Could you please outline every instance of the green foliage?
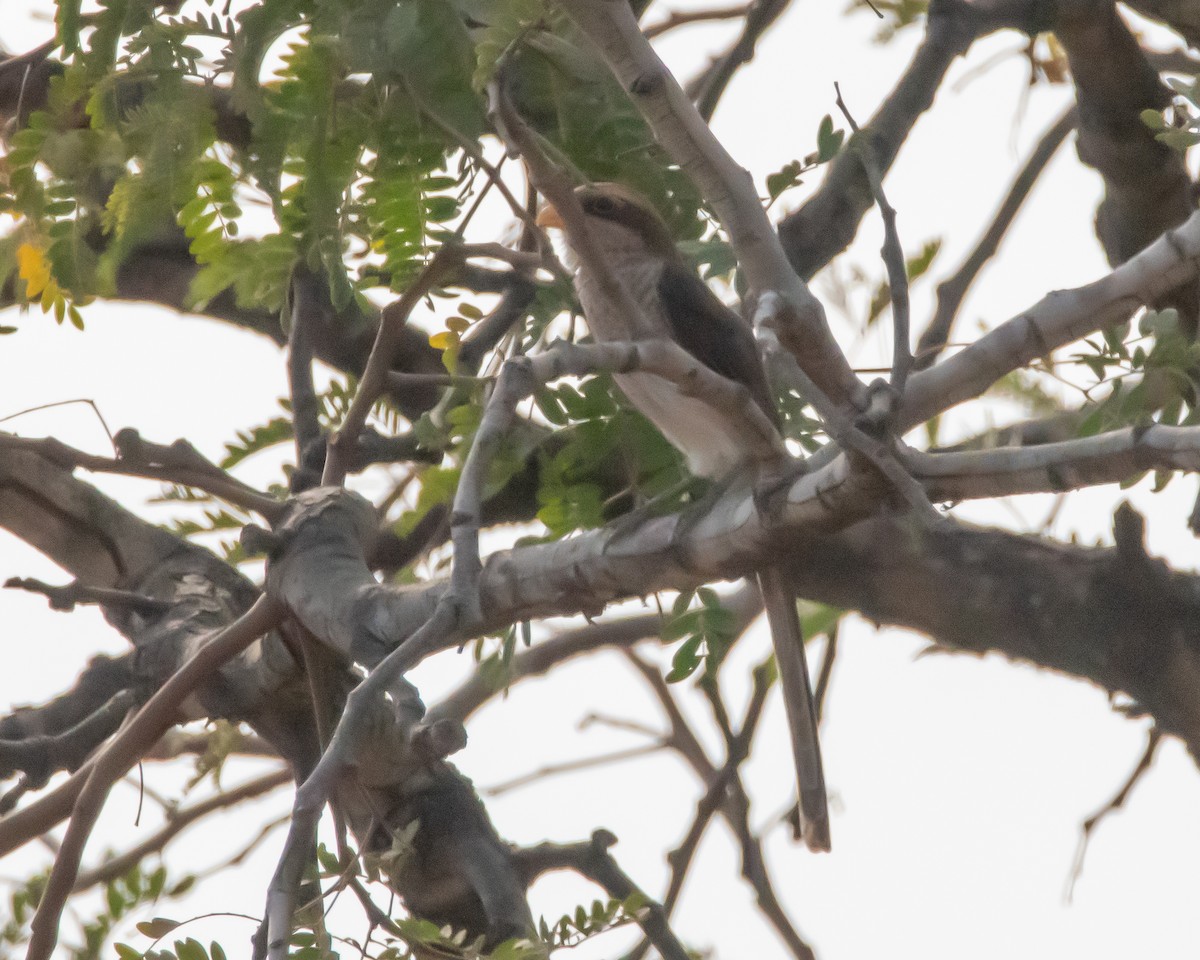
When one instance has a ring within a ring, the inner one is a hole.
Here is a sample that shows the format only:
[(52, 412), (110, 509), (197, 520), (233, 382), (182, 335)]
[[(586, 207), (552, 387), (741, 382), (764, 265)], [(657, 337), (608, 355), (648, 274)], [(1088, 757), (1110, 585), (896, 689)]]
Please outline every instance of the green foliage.
[(715, 674), (736, 637), (736, 616), (722, 606), (718, 596), (711, 588), (702, 587), (695, 591), (681, 593), (675, 601), (670, 618), (662, 629), (662, 640), (667, 643), (682, 641), (676, 649), (672, 659), (672, 667), (666, 678), (671, 684), (691, 677), (702, 664), (707, 675)]
[(802, 176), (833, 159), (840, 151), (845, 138), (845, 130), (835, 129), (831, 115), (826, 114), (819, 125), (817, 135), (817, 148), (800, 160), (791, 161), (778, 171), (767, 176), (766, 183), (769, 205), (774, 203), (783, 193), (803, 183)]
[[(58, 956), (75, 960), (96, 960), (109, 955), (105, 947), (109, 937), (119, 923), (165, 899), (177, 898), (188, 891), (194, 880), (190, 875), (171, 883), (166, 868), (160, 865), (151, 869), (139, 863), (125, 873), (102, 884), (103, 897), (99, 912), (81, 922), (82, 943), (60, 943)], [(8, 917), (0, 930), (0, 957), (11, 956), (9, 948), (20, 948), (28, 942), (30, 922), (45, 889), (48, 874), (36, 874), (16, 888), (9, 897)], [(143, 956), (122, 943), (114, 947), (119, 957)]]
[(1137, 336), (1132, 336), (1127, 325), (1105, 330), (1099, 339), (1091, 337), (1084, 342), (1088, 350), (1072, 354), (1072, 361), (1087, 368), (1098, 383), (1109, 387), (1109, 392), (1096, 403), (1079, 424), (1078, 435), (1087, 436), (1122, 427), (1140, 424), (1193, 425), (1200, 421), (1196, 408), (1197, 395), (1192, 373), (1200, 363), (1200, 347), (1181, 329), (1178, 314), (1173, 308), (1161, 311), (1147, 311), (1140, 319)]
[(1200, 142), (1200, 78), (1193, 77), (1189, 80), (1168, 77), (1167, 82), (1177, 96), (1174, 103), (1164, 111), (1148, 109), (1141, 111), (1141, 119), (1154, 133), (1157, 140), (1178, 151), (1183, 152)]
[(608, 931), (637, 922), (646, 912), (646, 899), (636, 893), (622, 900), (595, 901), (589, 906), (579, 905), (573, 913), (565, 914), (555, 922), (539, 919), (537, 938), (508, 940), (485, 952), (481, 940), (468, 941), (464, 933), (423, 920), (414, 918), (400, 919), (396, 923), (404, 938), (402, 942), (393, 941), (377, 956), (377, 960), (402, 960), (407, 957), (439, 955), (467, 960), (545, 960), (550, 951), (578, 946), (590, 939)]

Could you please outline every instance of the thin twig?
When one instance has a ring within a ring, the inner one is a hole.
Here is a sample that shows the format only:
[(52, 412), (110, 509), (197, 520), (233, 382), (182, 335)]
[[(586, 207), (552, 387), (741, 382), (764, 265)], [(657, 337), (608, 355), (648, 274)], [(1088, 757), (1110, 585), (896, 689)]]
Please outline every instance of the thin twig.
[(547, 764), (534, 770), (486, 788), (481, 792), (490, 796), (498, 796), (554, 776), (577, 772), (648, 756), (663, 751), (667, 746), (662, 741), (588, 757), (584, 757), (558, 763)]
[(896, 212), (887, 200), (882, 183), (882, 174), (869, 138), (862, 137), (859, 127), (844, 100), (839, 84), (835, 82), (836, 103), (855, 135), (854, 146), (861, 154), (860, 158), (883, 221), (885, 237), (881, 253), (887, 272), (894, 327), (894, 342), (891, 386), (898, 396), (902, 396), (913, 361), (910, 345), (910, 311), (909, 286), (906, 262), (896, 226)]
[(638, 924), (664, 960), (690, 960), (691, 955), (683, 946), (672, 931), (663, 907), (645, 894), (620, 867), (608, 850), (618, 841), (613, 834), (605, 830), (596, 830), (589, 842), (574, 844), (554, 844), (546, 843), (522, 852), (522, 856), (527, 868), (533, 875), (553, 869), (571, 869), (601, 886), (613, 899), (624, 901), (635, 895), (642, 905), (638, 915)]
[(737, 70), (753, 58), (759, 39), (789, 5), (790, 0), (756, 0), (746, 8), (742, 32), (726, 52), (715, 59), (703, 73), (688, 84), (687, 89), (695, 102), (700, 115), (707, 121), (711, 119), (720, 100)]
[(80, 604), (91, 604), (103, 606), (107, 608), (128, 610), (148, 618), (157, 618), (170, 610), (172, 605), (165, 601), (124, 590), (88, 586), (77, 580), (62, 586), (55, 586), (33, 578), (12, 577), (3, 584), (4, 588), (19, 589), (44, 595), (48, 599), (51, 609), (68, 612)]
[(819, 723), (823, 718), (823, 713), (838, 650), (839, 624), (835, 623), (827, 633), (824, 653), (815, 689), (814, 700), (815, 711)]
[(197, 488), (244, 509), (255, 512), (269, 520), (277, 519), (285, 508), (279, 501), (237, 480), (206, 459), (186, 440), (178, 440), (169, 446), (152, 443), (141, 438), (136, 431), (126, 428), (116, 433), (114, 441), (121, 455), (116, 459), (92, 455), (69, 446), (54, 438), (31, 439), (0, 433), (0, 448), (28, 450), (45, 458), (57, 466), (69, 469), (78, 467), (95, 472), (156, 479)]
[(88, 405), (94, 412), (111, 444), (115, 447), (114, 435), (95, 401), (89, 398), (78, 398), (46, 403), (27, 408), (0, 418), (1, 423), (35, 412), (67, 405), (80, 404)]
[(1156, 726), (1149, 731), (1145, 748), (1142, 755), (1126, 780), (1110, 800), (1084, 821), (1081, 827), (1081, 833), (1064, 895), (1066, 902), (1071, 902), (1076, 884), (1082, 872), (1085, 857), (1092, 834), (1107, 817), (1124, 806), (1136, 785), (1149, 770), (1162, 737), (1161, 733)]
[(156, 832), (122, 854), (107, 857), (103, 862), (91, 870), (80, 873), (74, 885), (74, 892), (79, 892), (123, 875), (147, 856), (162, 850), (168, 842), (194, 823), (210, 814), (264, 794), (293, 780), (289, 770), (278, 770), (258, 777), (185, 808), (169, 811), (165, 824)]
[(734, 6), (686, 11), (671, 11), (662, 21), (643, 27), (643, 32), (647, 39), (653, 39), (679, 27), (699, 23), (741, 18), (746, 16), (753, 7), (753, 2)]

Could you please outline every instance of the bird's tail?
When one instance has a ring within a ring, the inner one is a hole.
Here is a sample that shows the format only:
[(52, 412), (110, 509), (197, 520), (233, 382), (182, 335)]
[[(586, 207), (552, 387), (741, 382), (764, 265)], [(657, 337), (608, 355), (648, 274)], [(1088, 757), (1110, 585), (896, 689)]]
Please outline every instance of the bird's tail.
[(819, 741), (815, 704), (807, 668), (802, 632), (794, 595), (786, 586), (778, 567), (768, 567), (757, 576), (769, 623), (793, 750), (799, 791), (800, 835), (811, 851), (830, 851), (831, 843), (826, 791)]

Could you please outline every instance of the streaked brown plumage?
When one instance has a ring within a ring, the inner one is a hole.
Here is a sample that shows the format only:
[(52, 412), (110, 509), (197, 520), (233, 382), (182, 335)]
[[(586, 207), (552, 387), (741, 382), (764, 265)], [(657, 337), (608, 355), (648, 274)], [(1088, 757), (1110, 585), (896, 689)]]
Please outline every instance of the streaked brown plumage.
[[(750, 329), (736, 314), (728, 310), (684, 262), (664, 221), (645, 199), (618, 184), (597, 184), (577, 188), (576, 194), (587, 218), (588, 233), (621, 283), (642, 308), (642, 318), (628, 318), (611, 307), (586, 263), (576, 264), (575, 287), (593, 336), (600, 341), (671, 338), (710, 369), (744, 386), (775, 425), (778, 418)], [(790, 731), (799, 787), (802, 835), (811, 850), (830, 849), (827, 803), (815, 712), (796, 604), (777, 568), (766, 568), (758, 578), (769, 620)], [(627, 397), (685, 456), (693, 474), (717, 478), (746, 467), (750, 454), (745, 427), (734, 411), (718, 410), (698, 398), (685, 396), (670, 382), (653, 374), (631, 373), (614, 378)], [(539, 220), (544, 225), (563, 227), (558, 214), (549, 208)]]

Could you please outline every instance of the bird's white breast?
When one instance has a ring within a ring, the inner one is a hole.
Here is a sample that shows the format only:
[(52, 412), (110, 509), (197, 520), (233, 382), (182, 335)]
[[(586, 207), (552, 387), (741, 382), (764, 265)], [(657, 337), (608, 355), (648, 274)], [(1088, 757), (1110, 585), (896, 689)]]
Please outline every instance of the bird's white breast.
[[(682, 394), (673, 382), (653, 374), (633, 373), (615, 375), (614, 379), (629, 401), (661, 431), (669, 442), (685, 455), (689, 469), (694, 475), (713, 478), (723, 476), (744, 462), (747, 456), (746, 425), (728, 411), (718, 410), (702, 400)], [(643, 255), (615, 256), (609, 251), (610, 265), (635, 300), (643, 306), (642, 318), (628, 318), (611, 309), (594, 279), (586, 269), (579, 269), (575, 286), (592, 334), (599, 341), (606, 341), (672, 338), (671, 326), (659, 307), (659, 283), (663, 267), (661, 260)]]

